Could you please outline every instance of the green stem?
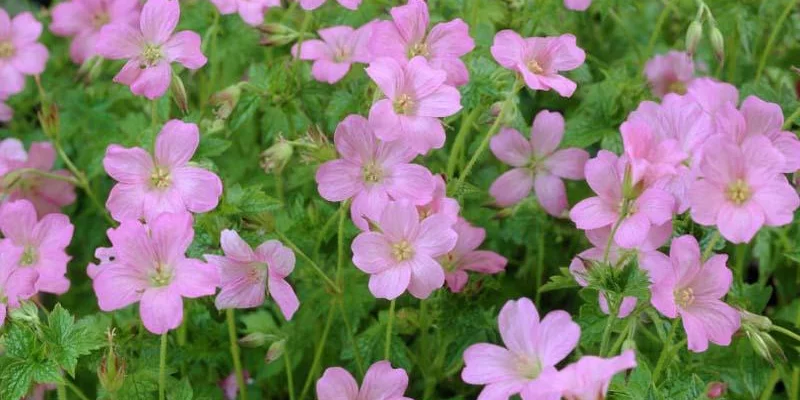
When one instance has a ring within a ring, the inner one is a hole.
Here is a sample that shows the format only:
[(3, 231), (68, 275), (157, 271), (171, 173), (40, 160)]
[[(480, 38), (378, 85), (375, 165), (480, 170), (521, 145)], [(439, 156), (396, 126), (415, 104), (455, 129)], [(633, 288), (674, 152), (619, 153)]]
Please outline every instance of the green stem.
[(712, 255), (717, 243), (721, 237), (719, 231), (715, 230), (712, 237), (709, 241), (702, 255), (702, 260), (704, 261), (708, 259)]
[(238, 340), (236, 330), (235, 313), (234, 309), (226, 309), (226, 316), (230, 345), (230, 352), (234, 366), (236, 379), (239, 390), (241, 400), (247, 400), (247, 393), (243, 370), (240, 357), (240, 349), (238, 345)]
[(151, 122), (151, 127), (153, 131), (154, 136), (156, 135), (158, 131), (157, 126), (157, 99), (156, 101), (155, 99), (150, 102), (151, 106), (150, 112)]
[(622, 205), (621, 210), (619, 217), (612, 227), (608, 238), (606, 244), (603, 255), (603, 263), (607, 264), (609, 259), (610, 251), (615, 235), (624, 218), (628, 211), (630, 204), (630, 200), (624, 199)]
[(321, 339), (316, 349), (312, 365), (302, 389), (300, 399), (305, 399), (320, 363), (322, 354), (326, 346), (328, 337), (335, 313), (333, 307), (333, 303), (331, 305)]
[(654, 49), (655, 44), (663, 25), (670, 13), (671, 9), (670, 4), (669, 5), (670, 0), (666, 0), (664, 7), (657, 20), (656, 24), (652, 33), (649, 39), (647, 47), (645, 53), (645, 55), (649, 57)]
[(790, 330), (777, 325), (772, 325), (771, 329), (770, 330), (779, 332), (791, 338), (800, 343), (800, 335)]
[(341, 276), (345, 259), (344, 227), (345, 223), (345, 219), (349, 205), (349, 201), (345, 201), (340, 206), (337, 234), (337, 258), (336, 275), (337, 287), (342, 284), (342, 276)]
[(77, 179), (71, 176), (66, 176), (53, 173), (33, 168), (23, 168), (13, 171), (13, 174), (21, 176), (28, 173), (50, 179), (62, 181), (78, 186), (82, 185)]
[(769, 376), (767, 384), (760, 397), (759, 396), (759, 400), (767, 400), (771, 399), (775, 387), (777, 383), (780, 379), (780, 373), (778, 369), (774, 368)]
[(386, 334), (384, 348), (384, 360), (390, 360), (391, 347), (392, 335), (392, 331), (394, 320), (396, 300), (392, 300), (390, 306), (387, 324)]
[(679, 318), (674, 318), (668, 337), (663, 346), (651, 379), (654, 385), (658, 384), (658, 381), (663, 371), (666, 367), (666, 362), (673, 350), (673, 348), (678, 346), (673, 346), (673, 342), (676, 335)]
[(294, 57), (292, 61), (295, 70), (294, 73), (295, 77), (297, 77), (297, 66), (301, 64), (298, 63), (302, 50), (302, 45), (307, 31), (311, 22), (312, 16), (312, 12), (308, 11), (304, 11), (304, 15), (299, 33), (298, 42), (297, 40), (298, 57)]
[(66, 387), (70, 389), (79, 399), (84, 400), (89, 400), (89, 398), (73, 383), (68, 380), (65, 379), (65, 383)]
[(275, 182), (275, 187), (277, 196), (281, 203), (285, 205), (284, 182), (281, 169), (274, 172)]
[(289, 395), (290, 400), (295, 400), (294, 382), (293, 377), (293, 373), (291, 365), (290, 354), (287, 346), (284, 350), (283, 356), (287, 377), (287, 383)]
[(540, 304), (541, 297), (541, 293), (540, 288), (541, 288), (544, 276), (544, 237), (543, 232), (539, 232), (536, 239), (537, 243), (536, 263), (535, 280), (536, 287), (535, 304)]
[(463, 147), (469, 132), (474, 122), (480, 114), (480, 108), (476, 108), (467, 114), (463, 114), (460, 128), (456, 136), (451, 150), (448, 157), (448, 161), (446, 171), (446, 175), (448, 178), (454, 176), (455, 170), (460, 158), (459, 156)]
[(354, 336), (352, 326), (349, 321), (349, 318), (346, 311), (344, 307), (343, 301), (340, 299), (338, 303), (341, 315), (347, 331), (347, 335), (351, 344), (354, 357), (359, 374), (360, 378), (364, 376), (364, 370), (363, 366), (364, 364), (359, 351), (357, 342)]
[(611, 332), (615, 319), (617, 319), (617, 315), (619, 307), (619, 302), (614, 302), (607, 294), (606, 296), (609, 306), (609, 312), (604, 329), (601, 340), (601, 345), (599, 353), (601, 357), (607, 355), (608, 346), (610, 341)]
[(166, 400), (166, 360), (167, 352), (168, 336), (168, 332), (166, 332), (161, 335), (160, 353), (159, 370), (159, 400)]
[(58, 400), (68, 400), (65, 383), (61, 383), (57, 385), (57, 396)]
[(761, 58), (756, 72), (754, 81), (758, 81), (763, 73), (768, 57), (771, 52), (781, 28), (795, 6), (798, 0), (790, 0), (782, 13), (774, 25), (771, 35), (770, 35)]
[(73, 175), (78, 182), (77, 186), (81, 187), (97, 209), (112, 226), (116, 225), (116, 221), (113, 220), (107, 210), (94, 193), (86, 177), (75, 165), (62, 148), (60, 141), (56, 140), (53, 143), (57, 153), (64, 163), (67, 168)]
[(312, 266), (312, 269), (338, 294), (342, 293), (337, 284), (327, 276), (317, 264), (301, 250), (287, 237), (281, 232), (277, 230), (275, 230), (276, 235), (294, 251), (298, 255), (308, 263)]
[(638, 314), (634, 314), (627, 317), (627, 323), (625, 327), (622, 332), (614, 343), (610, 348), (609, 355), (613, 355), (618, 354), (621, 349), (624, 342), (627, 338), (633, 337), (633, 330), (638, 320)]
[(791, 115), (787, 117), (784, 123), (783, 128), (784, 130), (788, 130), (792, 125), (795, 119), (797, 119), (800, 115), (800, 107), (798, 107)]

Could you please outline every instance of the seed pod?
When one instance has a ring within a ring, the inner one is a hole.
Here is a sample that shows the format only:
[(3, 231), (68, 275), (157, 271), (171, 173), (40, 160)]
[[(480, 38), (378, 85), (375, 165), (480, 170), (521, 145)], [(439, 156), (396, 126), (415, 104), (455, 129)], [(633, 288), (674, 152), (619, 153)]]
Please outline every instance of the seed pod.
[(280, 358), (284, 354), (286, 344), (286, 340), (282, 339), (273, 343), (269, 348), (266, 354), (265, 358), (265, 362), (268, 364), (273, 362)]
[(266, 173), (270, 173), (273, 171), (281, 172), (283, 168), (287, 165), (294, 152), (292, 144), (280, 137), (273, 145), (261, 154), (261, 162), (260, 164), (262, 168)]
[(718, 61), (723, 61), (724, 57), (724, 39), (720, 30), (715, 26), (713, 26), (710, 35), (710, 40), (713, 50)]
[(213, 107), (215, 107), (214, 114), (220, 119), (226, 119), (229, 117), (239, 101), (241, 94), (240, 84), (236, 84), (226, 88), (221, 91), (216, 93), (211, 97), (210, 102)]
[(694, 54), (696, 50), (700, 40), (703, 34), (703, 29), (702, 25), (699, 21), (695, 20), (690, 24), (686, 34), (686, 50), (690, 55)]
[(175, 102), (178, 107), (184, 114), (188, 114), (188, 101), (186, 92), (185, 87), (181, 79), (177, 74), (173, 72), (172, 76), (171, 85), (171, 92), (173, 96)]

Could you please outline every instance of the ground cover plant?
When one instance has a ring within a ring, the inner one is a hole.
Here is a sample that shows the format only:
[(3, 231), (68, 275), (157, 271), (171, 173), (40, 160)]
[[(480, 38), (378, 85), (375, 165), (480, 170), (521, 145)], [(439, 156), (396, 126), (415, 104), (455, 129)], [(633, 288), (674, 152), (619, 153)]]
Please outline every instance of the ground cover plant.
[(183, 0), (64, 0), (45, 5), (12, 0), (0, 4), (0, 399), (266, 399), (375, 400), (420, 399), (800, 399), (800, 226), (797, 222), (800, 112), (800, 6), (796, 0)]

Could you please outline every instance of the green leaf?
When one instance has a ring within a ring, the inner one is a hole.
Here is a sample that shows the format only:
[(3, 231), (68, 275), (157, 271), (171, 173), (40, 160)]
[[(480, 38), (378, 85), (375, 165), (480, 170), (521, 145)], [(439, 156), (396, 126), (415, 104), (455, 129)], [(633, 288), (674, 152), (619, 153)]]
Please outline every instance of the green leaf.
[(194, 397), (193, 390), (188, 380), (189, 379), (184, 378), (167, 393), (167, 400), (192, 400)]
[(34, 372), (32, 365), (24, 360), (15, 360), (4, 364), (0, 375), (0, 398), (5, 399), (20, 399), (27, 393), (33, 381)]
[(89, 325), (81, 324), (75, 324), (74, 317), (58, 303), (50, 314), (47, 325), (43, 330), (45, 343), (47, 347), (47, 356), (56, 362), (70, 374), (74, 376), (75, 368), (80, 356), (90, 354), (92, 350), (102, 347), (104, 343), (101, 332), (91, 330)]
[(542, 293), (551, 291), (556, 290), (573, 288), (580, 287), (570, 272), (568, 268), (560, 268), (561, 275), (555, 275), (550, 278), (550, 281), (541, 286), (539, 290)]

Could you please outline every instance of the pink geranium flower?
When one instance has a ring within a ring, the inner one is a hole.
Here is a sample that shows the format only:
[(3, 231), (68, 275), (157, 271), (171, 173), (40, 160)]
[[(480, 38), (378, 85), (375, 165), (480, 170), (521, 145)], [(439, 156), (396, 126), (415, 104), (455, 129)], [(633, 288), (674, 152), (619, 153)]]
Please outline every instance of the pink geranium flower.
[[(302, 8), (306, 10), (313, 10), (323, 5), (327, 0), (298, 0)], [(362, 0), (336, 0), (340, 5), (344, 7), (352, 10), (356, 10), (360, 5)]]
[[(578, 361), (567, 366), (559, 372), (557, 379), (554, 383), (561, 388), (561, 396), (567, 400), (598, 400), (606, 398), (610, 382), (615, 375), (623, 371), (637, 367), (635, 354), (633, 350), (628, 350), (618, 356), (606, 359), (593, 356), (584, 356)], [(536, 387), (529, 387), (523, 393), (523, 399), (527, 395), (536, 398)]]
[(369, 121), (379, 139), (393, 141), (400, 139), (419, 154), (425, 154), (431, 149), (437, 149), (443, 146), (446, 138), (444, 129), (439, 118), (448, 117), (458, 112), (461, 108), (459, 91), (453, 86), (446, 84), (447, 74), (443, 71), (432, 68), (424, 57), (417, 56), (404, 65), (391, 58), (379, 58), (371, 63), (366, 71), (386, 97), (376, 102), (370, 109)]
[(494, 58), (501, 66), (521, 74), (527, 86), (533, 90), (554, 90), (564, 97), (571, 97), (577, 87), (576, 83), (562, 76), (559, 72), (572, 70), (577, 68), (585, 62), (585, 52), (577, 46), (575, 36), (571, 34), (566, 34), (556, 37), (536, 37), (524, 38), (512, 30), (502, 30), (495, 35), (494, 42), (491, 48), (491, 52)]
[(664, 224), (671, 220), (674, 207), (674, 198), (670, 193), (656, 187), (648, 187), (638, 183), (629, 195), (634, 197), (629, 199), (629, 208), (621, 209), (624, 202), (623, 189), (626, 171), (629, 167), (627, 161), (605, 150), (601, 150), (596, 157), (586, 162), (585, 173), (587, 181), (597, 196), (583, 200), (574, 206), (570, 212), (570, 217), (579, 229), (590, 230), (611, 227), (619, 220), (621, 221), (613, 239), (617, 245), (624, 248), (634, 248), (641, 245), (647, 238), (652, 227)]
[(687, 90), (687, 86), (694, 79), (694, 63), (691, 57), (685, 52), (671, 51), (667, 53), (655, 56), (646, 63), (645, 68), (645, 73), (654, 95), (658, 97), (662, 97), (669, 93), (685, 94)]
[(728, 83), (717, 81), (712, 78), (703, 77), (694, 79), (688, 84), (686, 95), (694, 100), (710, 115), (715, 116), (724, 105), (729, 104), (735, 107), (739, 100), (739, 93), (736, 87)]
[(800, 200), (797, 193), (780, 171), (782, 155), (772, 146), (770, 140), (762, 134), (745, 138), (740, 147), (725, 138), (711, 138), (706, 145), (707, 150), (701, 163), (702, 178), (693, 183), (689, 192), (692, 220), (703, 225), (716, 225), (724, 238), (735, 243), (748, 243), (763, 225), (774, 226), (786, 225), (792, 222), (795, 209), (800, 205)]
[(537, 394), (530, 399), (559, 400), (559, 392), (552, 387), (551, 382), (557, 374), (555, 366), (562, 360), (577, 346), (580, 335), (580, 328), (565, 311), (558, 310), (550, 312), (540, 322), (539, 315), (533, 302), (526, 298), (507, 302), (500, 312), (498, 319), (500, 334), (507, 348), (487, 343), (474, 344), (465, 350), (464, 355), (465, 366), (461, 375), (465, 383), (477, 385), (486, 385), (479, 396), (480, 399), (507, 399), (523, 390), (526, 386)]
[(571, 10), (578, 11), (585, 11), (591, 4), (593, 0), (564, 0), (564, 4), (566, 8)]
[(453, 249), (457, 240), (457, 235), (444, 215), (435, 214), (421, 221), (416, 206), (405, 200), (400, 200), (386, 205), (377, 223), (380, 232), (363, 232), (356, 237), (352, 243), (353, 261), (356, 267), (370, 275), (369, 289), (376, 298), (394, 299), (401, 295), (406, 289), (414, 296), (421, 299), (427, 298), (434, 290), (442, 287), (445, 281), (445, 273), (437, 258), (444, 255)]
[(490, 148), (497, 158), (514, 168), (500, 176), (492, 185), (489, 191), (499, 206), (507, 207), (516, 204), (528, 195), (533, 188), (539, 202), (547, 213), (560, 218), (568, 207), (565, 187), (562, 178), (575, 180), (584, 179), (584, 167), (590, 155), (585, 151), (577, 148), (557, 149), (563, 137), (565, 127), (564, 120), (560, 113), (543, 110), (536, 115), (532, 125), (530, 139), (526, 139), (517, 130), (505, 128), (490, 140)]
[(125, 219), (151, 219), (164, 212), (179, 212), (188, 211), (196, 213), (208, 212), (216, 207), (222, 192), (222, 183), (217, 175), (204, 169), (190, 165), (190, 160), (199, 145), (199, 132), (196, 124), (173, 120), (165, 124), (156, 139), (154, 157), (140, 147), (128, 148), (113, 144), (108, 147), (103, 162), (106, 172), (118, 182), (110, 192), (106, 205), (114, 219), (121, 221)]
[(20, 300), (24, 300), (33, 296), (37, 291), (35, 287), (38, 278), (38, 274), (34, 268), (19, 268), (19, 260), (22, 255), (22, 251), (18, 247), (12, 246), (6, 241), (0, 244), (0, 291), (3, 295), (0, 299), (0, 327), (3, 326), (7, 314), (10, 309), (14, 309), (20, 306)]
[(316, 178), (320, 195), (328, 201), (342, 201), (352, 198), (351, 215), (354, 223), (363, 230), (369, 230), (368, 219), (377, 220), (386, 204), (391, 200), (405, 199), (417, 205), (424, 205), (431, 201), (435, 183), (431, 174), (425, 167), (410, 163), (416, 155), (402, 142), (384, 142), (376, 137), (366, 119), (357, 115), (349, 115), (337, 127), (334, 138), (335, 145), (342, 158), (324, 163), (317, 171)]
[(36, 20), (30, 12), (23, 12), (11, 19), (4, 9), (0, 7), (0, 92), (8, 94), (16, 94), (24, 89), (26, 75), (37, 75), (43, 73), (49, 53), (47, 49), (37, 41), (43, 29), (42, 24)]
[(367, 47), (372, 35), (373, 23), (368, 23), (358, 29), (354, 29), (349, 26), (337, 26), (319, 30), (318, 33), (322, 40), (308, 40), (301, 42), (299, 52), (297, 44), (292, 47), (292, 55), (304, 60), (313, 60), (312, 75), (316, 80), (332, 84), (342, 79), (348, 72), (353, 63), (367, 63), (372, 59)]
[(13, 117), (13, 109), (5, 103), (9, 97), (7, 93), (0, 92), (0, 122), (6, 122), (10, 121)]
[(122, 24), (108, 24), (101, 30), (96, 47), (98, 54), (106, 58), (115, 60), (124, 59), (128, 60), (120, 72), (114, 77), (114, 81), (130, 86), (132, 92), (152, 100), (163, 96), (170, 85), (172, 73), (171, 63), (176, 62), (191, 70), (199, 69), (206, 64), (207, 59), (201, 52), (201, 38), (197, 33), (190, 31), (182, 31), (173, 34), (180, 18), (180, 6), (178, 0), (148, 0), (142, 10), (138, 29)]
[(97, 54), (96, 45), (100, 36), (100, 32), (103, 27), (110, 24), (121, 24), (134, 28), (139, 21), (140, 11), (140, 4), (138, 0), (72, 0), (56, 5), (51, 12), (53, 20), (49, 28), (55, 35), (73, 38), (70, 48), (70, 55), (74, 63), (81, 64)]
[(333, 367), (326, 369), (323, 375), (316, 383), (317, 399), (322, 400), (412, 400), (404, 396), (408, 383), (408, 376), (405, 370), (392, 368), (389, 361), (380, 361), (373, 364), (367, 371), (360, 389), (358, 384), (350, 373), (341, 367)]
[[(224, 379), (217, 384), (223, 390), (226, 400), (236, 400), (239, 390), (236, 374), (232, 373)], [(243, 377), (247, 385), (252, 382), (249, 372), (246, 369), (243, 373)]]
[(666, 271), (651, 287), (652, 294), (651, 303), (659, 312), (669, 318), (681, 317), (688, 339), (688, 349), (695, 352), (703, 352), (707, 350), (709, 341), (719, 345), (728, 346), (731, 342), (732, 335), (740, 328), (740, 316), (738, 311), (721, 300), (727, 293), (732, 283), (732, 272), (726, 267), (727, 255), (714, 255), (706, 261), (702, 260), (699, 246), (696, 239), (689, 234), (673, 239), (670, 250), (670, 263), (663, 266), (654, 266), (650, 268), (661, 268)]
[(183, 297), (192, 298), (214, 295), (219, 278), (215, 268), (199, 260), (187, 258), (184, 254), (193, 240), (192, 215), (187, 213), (162, 213), (146, 225), (136, 220), (123, 220), (117, 229), (109, 229), (108, 234), (116, 255), (114, 260), (103, 265), (93, 279), (93, 287), (98, 299), (100, 309), (107, 312), (123, 308), (140, 301), (140, 313), (144, 327), (153, 334), (162, 334), (179, 326), (183, 318)]
[(461, 218), (452, 226), (458, 237), (454, 248), (445, 255), (439, 258), (440, 263), (446, 271), (445, 279), (448, 286), (453, 293), (461, 292), (469, 279), (467, 271), (472, 271), (485, 274), (495, 274), (504, 271), (508, 260), (493, 251), (477, 250), (485, 239), (486, 233), (483, 228), (471, 226), (465, 219)]
[(249, 25), (254, 26), (260, 26), (264, 21), (264, 13), (268, 8), (281, 6), (280, 0), (210, 0), (217, 8), (221, 14), (226, 15), (238, 12), (243, 21)]
[(383, 21), (376, 24), (373, 37), (370, 43), (370, 50), (375, 57), (390, 57), (402, 63), (414, 57), (419, 56), (426, 58), (432, 68), (442, 70), (447, 73), (447, 84), (457, 86), (465, 84), (469, 79), (469, 73), (464, 63), (460, 58), (474, 49), (475, 45), (474, 41), (469, 34), (469, 26), (460, 19), (437, 24), (427, 33), (430, 18), (427, 3), (422, 0), (409, 0), (406, 5), (394, 7), (390, 10), (393, 21)]
[(4, 243), (22, 252), (17, 265), (21, 268), (34, 269), (38, 274), (38, 279), (36, 283), (36, 290), (49, 293), (62, 294), (69, 290), (70, 282), (66, 277), (67, 264), (71, 258), (66, 252), (66, 248), (69, 244), (72, 238), (74, 228), (67, 216), (62, 214), (48, 214), (39, 220), (34, 206), (28, 200), (20, 200), (5, 204), (0, 211), (0, 230), (5, 238)]
[(265, 294), (269, 293), (278, 305), (287, 320), (291, 319), (299, 305), (299, 301), (293, 289), (285, 279), (293, 271), (295, 264), (295, 254), (276, 240), (266, 241), (254, 250), (234, 230), (222, 230), (220, 242), (226, 256), (205, 255), (206, 260), (218, 269), (221, 290), (214, 303), (218, 309), (260, 307), (264, 302)]
[(25, 199), (31, 202), (40, 216), (47, 214), (60, 212), (62, 207), (73, 203), (76, 198), (74, 187), (71, 183), (63, 180), (46, 177), (25, 170), (34, 169), (66, 177), (72, 176), (65, 170), (58, 170), (52, 171), (56, 158), (56, 151), (49, 142), (33, 142), (27, 154), (21, 142), (16, 139), (10, 138), (0, 142), (0, 171), (5, 181), (5, 187), (0, 189), (0, 193), (6, 195), (5, 201), (12, 201)]
[(457, 223), (460, 210), (460, 206), (457, 200), (446, 196), (446, 182), (441, 174), (433, 175), (434, 187), (431, 201), (423, 205), (417, 207), (421, 220), (435, 214), (441, 214), (447, 217), (451, 224)]

